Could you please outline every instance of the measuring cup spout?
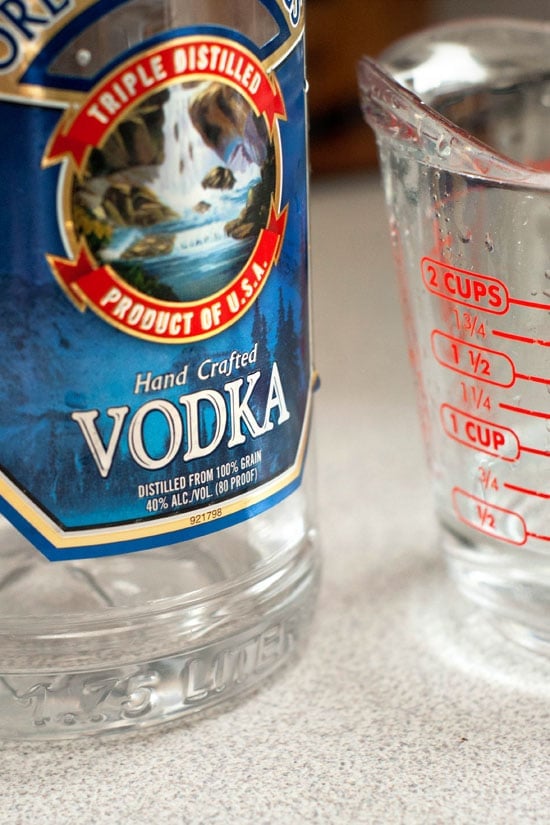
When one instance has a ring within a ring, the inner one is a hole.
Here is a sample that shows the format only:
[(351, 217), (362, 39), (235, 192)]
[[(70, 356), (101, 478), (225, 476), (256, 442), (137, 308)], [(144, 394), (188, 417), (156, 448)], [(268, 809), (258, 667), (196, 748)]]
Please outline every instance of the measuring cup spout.
[(368, 57), (361, 58), (358, 69), (361, 108), (366, 122), (373, 128), (380, 149), (389, 142), (406, 155), (436, 168), (487, 180), (550, 188), (550, 146), (544, 138), (550, 128), (550, 25), (546, 23), (501, 19), (483, 19), (436, 26), (398, 42), (387, 50), (377, 62)]

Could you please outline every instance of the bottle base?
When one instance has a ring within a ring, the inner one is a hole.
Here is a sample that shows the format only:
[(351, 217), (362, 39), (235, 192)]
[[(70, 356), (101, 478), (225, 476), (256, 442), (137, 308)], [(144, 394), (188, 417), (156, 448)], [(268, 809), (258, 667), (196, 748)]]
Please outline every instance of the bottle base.
[(263, 569), (245, 582), (233, 582), (230, 589), (214, 591), (208, 599), (203, 592), (178, 604), (172, 600), (151, 606), (147, 613), (109, 616), (101, 627), (97, 621), (60, 627), (49, 620), (37, 631), (36, 624), (25, 629), (19, 619), (16, 634), (6, 621), (0, 622), (0, 644), (6, 654), (0, 675), (0, 739), (66, 739), (80, 736), (135, 730), (191, 716), (253, 690), (294, 658), (305, 642), (318, 591), (319, 563), (313, 541), (308, 538), (287, 560), (270, 571)]
[(444, 524), (441, 529), (442, 533), (442, 544), (450, 576), (461, 593), (486, 611), (495, 627), (507, 638), (533, 651), (550, 657), (550, 558), (546, 555), (514, 547), (508, 548), (500, 542), (480, 541), (477, 537), (460, 535)]

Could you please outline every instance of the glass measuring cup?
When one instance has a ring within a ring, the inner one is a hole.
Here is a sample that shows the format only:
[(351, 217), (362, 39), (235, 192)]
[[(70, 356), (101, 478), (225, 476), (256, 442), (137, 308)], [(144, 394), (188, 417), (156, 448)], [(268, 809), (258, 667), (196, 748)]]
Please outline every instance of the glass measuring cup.
[(383, 54), (379, 64), (365, 57), (358, 68), (363, 115), (376, 134), (388, 208), (394, 255), (399, 278), (411, 360), (416, 375), (420, 413), (434, 485), (436, 510), (441, 529), (441, 541), (450, 572), (461, 590), (493, 613), (508, 634), (532, 648), (550, 653), (550, 25), (536, 21), (480, 19), (438, 26), (400, 41)]

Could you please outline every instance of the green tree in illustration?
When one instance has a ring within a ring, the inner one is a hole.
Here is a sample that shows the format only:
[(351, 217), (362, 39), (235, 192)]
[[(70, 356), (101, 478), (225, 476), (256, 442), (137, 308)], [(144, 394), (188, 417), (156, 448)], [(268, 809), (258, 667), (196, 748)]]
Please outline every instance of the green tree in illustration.
[(279, 293), (277, 340), (274, 353), (283, 381), (293, 398), (298, 391), (301, 383), (301, 374), (302, 370), (300, 354), (300, 339), (296, 330), (293, 307), (289, 302), (288, 309), (285, 306), (282, 288)]
[(277, 337), (274, 350), (274, 358), (278, 363), (279, 367), (285, 362), (287, 350), (285, 331), (285, 310), (283, 292), (282, 287), (279, 291), (278, 316), (277, 321)]
[(265, 317), (260, 309), (260, 301), (258, 298), (254, 304), (254, 311), (252, 329), (252, 342), (258, 345), (258, 357), (261, 362), (268, 362), (269, 354), (267, 332), (267, 325)]

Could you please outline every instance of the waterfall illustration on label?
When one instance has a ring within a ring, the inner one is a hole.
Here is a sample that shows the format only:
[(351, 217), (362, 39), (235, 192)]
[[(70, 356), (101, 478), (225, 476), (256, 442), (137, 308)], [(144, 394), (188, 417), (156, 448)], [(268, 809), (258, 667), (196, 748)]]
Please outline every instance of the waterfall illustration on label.
[[(220, 27), (192, 28), (154, 35), (90, 72), (64, 69), (69, 52), (82, 70), (92, 59), (89, 51), (73, 45), (98, 22), (70, 6), (62, 9), (71, 24), (40, 35), (42, 47), (33, 60), (3, 66), (0, 128), (8, 186), (17, 194), (13, 211), (0, 217), (4, 302), (0, 312), (0, 338), (6, 362), (0, 393), (0, 425), (5, 433), (0, 460), (0, 510), (48, 558), (56, 560), (125, 553), (212, 532), (252, 516), (280, 501), (299, 486), (306, 448), (313, 381), (309, 340), (304, 87), (295, 80), (303, 76), (303, 38), (293, 28), (291, 9), (277, 15), (280, 36), (260, 47), (241, 34)], [(15, 135), (29, 148), (22, 165)], [(21, 242), (21, 226), (29, 226), (33, 242)]]
[[(261, 65), (247, 49), (222, 38), (182, 38), (131, 59), (104, 79), (75, 117), (71, 112), (60, 124), (46, 153), (46, 165), (69, 158), (73, 169), (66, 182), (74, 235), (70, 261), (50, 256), (50, 264), (61, 285), (77, 306), (88, 306), (109, 322), (140, 337), (177, 343), (211, 335), (228, 326), (248, 310), (277, 258), (287, 213), (279, 211), (280, 188), (277, 179), (279, 149), (277, 119), (286, 115), (276, 79), (271, 83)], [(125, 152), (125, 135), (145, 123), (147, 137), (143, 144), (136, 136), (134, 153)]]

